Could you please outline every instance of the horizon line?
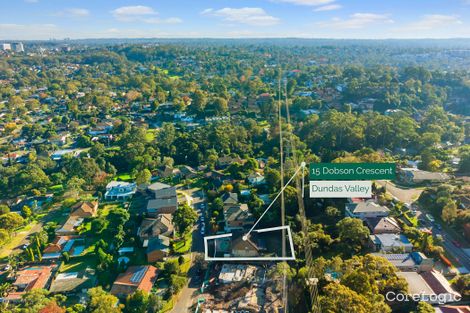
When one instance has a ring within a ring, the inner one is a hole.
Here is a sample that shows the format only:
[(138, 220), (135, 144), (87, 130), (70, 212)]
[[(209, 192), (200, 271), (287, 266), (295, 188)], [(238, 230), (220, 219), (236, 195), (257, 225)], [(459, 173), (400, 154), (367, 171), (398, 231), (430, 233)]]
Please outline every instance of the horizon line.
[(395, 38), (391, 37), (387, 38), (345, 38), (323, 37), (294, 37), (290, 36), (286, 37), (213, 37), (209, 36), (207, 37), (202, 36), (200, 37), (99, 37), (67, 38), (69, 37), (61, 38), (37, 39), (4, 39), (0, 38), (0, 42), (11, 41), (26, 41), (33, 42), (56, 41), (69, 41), (92, 40), (205, 40), (209, 39), (224, 40), (277, 40), (281, 39), (310, 40), (336, 40), (340, 41), (347, 40), (356, 40), (373, 41), (396, 40), (410, 41), (415, 40), (434, 40), (438, 41), (445, 40), (470, 40), (470, 37), (445, 37), (439, 38), (427, 37), (405, 38)]

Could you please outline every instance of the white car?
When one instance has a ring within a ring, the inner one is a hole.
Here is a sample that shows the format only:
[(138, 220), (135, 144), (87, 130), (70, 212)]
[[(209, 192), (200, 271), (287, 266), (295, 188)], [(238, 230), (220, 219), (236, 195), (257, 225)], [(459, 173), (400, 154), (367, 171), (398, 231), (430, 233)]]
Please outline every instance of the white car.
[(205, 232), (204, 228), (201, 228), (200, 233), (202, 235), (206, 234), (205, 233)]
[(201, 215), (200, 220), (203, 224), (205, 220), (205, 219), (203, 215)]

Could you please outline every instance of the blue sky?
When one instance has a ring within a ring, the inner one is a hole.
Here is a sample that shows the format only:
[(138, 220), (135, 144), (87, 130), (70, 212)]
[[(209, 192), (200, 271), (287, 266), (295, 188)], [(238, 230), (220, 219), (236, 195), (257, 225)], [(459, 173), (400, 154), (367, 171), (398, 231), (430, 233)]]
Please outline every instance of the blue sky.
[(143, 0), (137, 1), (121, 0), (0, 0), (0, 39), (18, 39), (107, 38), (168, 37), (174, 38), (205, 37), (247, 38), (266, 37), (343, 38), (441, 38), (470, 37), (470, 0), (249, 0)]

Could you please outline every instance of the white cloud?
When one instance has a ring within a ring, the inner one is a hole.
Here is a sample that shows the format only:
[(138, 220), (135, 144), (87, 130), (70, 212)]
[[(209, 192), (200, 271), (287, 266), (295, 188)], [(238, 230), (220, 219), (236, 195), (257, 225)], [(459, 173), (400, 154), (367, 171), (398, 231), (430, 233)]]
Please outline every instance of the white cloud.
[(90, 14), (89, 10), (81, 8), (69, 8), (62, 11), (56, 13), (57, 16), (79, 17), (85, 17), (90, 15)]
[(242, 8), (224, 8), (217, 10), (211, 9), (207, 9), (201, 12), (202, 15), (206, 15), (215, 16), (221, 18), (227, 22), (244, 24), (258, 26), (269, 26), (274, 25), (279, 23), (280, 19), (266, 13), (263, 8), (249, 7)]
[(173, 24), (180, 23), (183, 21), (179, 18), (175, 17), (166, 18), (162, 18), (158, 17), (158, 12), (152, 8), (147, 6), (138, 5), (136, 6), (126, 6), (118, 8), (112, 11), (111, 12), (115, 18), (119, 21), (124, 22), (141, 22), (151, 24)]
[(281, 2), (294, 4), (296, 5), (315, 6), (325, 5), (335, 2), (335, 0), (277, 0), (277, 2)]
[(350, 15), (349, 19), (334, 18), (329, 21), (316, 23), (321, 27), (340, 29), (359, 29), (369, 25), (378, 23), (382, 24), (387, 23), (393, 23), (394, 21), (390, 19), (388, 15), (383, 14), (365, 13), (356, 13), (351, 15)]
[(318, 7), (315, 9), (313, 10), (316, 12), (324, 11), (328, 11), (337, 10), (342, 8), (342, 5), (338, 4), (329, 4), (331, 5), (326, 5)]
[(40, 1), (36, 0), (24, 0), (24, 2), (29, 3), (37, 3)]
[(426, 15), (421, 19), (404, 27), (403, 29), (408, 30), (420, 31), (421, 30), (429, 30), (437, 28), (445, 27), (449, 27), (449, 26), (462, 24), (462, 21), (456, 16), (446, 15), (434, 14), (432, 15)]
[(126, 6), (120, 7), (112, 11), (111, 12), (116, 19), (122, 21), (133, 21), (141, 19), (144, 16), (148, 16), (155, 15), (159, 14), (153, 8), (146, 6), (138, 5), (136, 6)]

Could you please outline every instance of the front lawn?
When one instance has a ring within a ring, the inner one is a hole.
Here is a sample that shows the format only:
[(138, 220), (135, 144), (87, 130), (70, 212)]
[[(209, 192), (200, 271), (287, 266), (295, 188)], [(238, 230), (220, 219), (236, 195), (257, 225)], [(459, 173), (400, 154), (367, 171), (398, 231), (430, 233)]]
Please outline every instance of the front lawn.
[(126, 181), (128, 182), (132, 180), (133, 179), (131, 175), (129, 174), (131, 173), (123, 173), (118, 175), (114, 178), (119, 181)]
[(84, 271), (87, 267), (92, 268), (96, 268), (98, 261), (95, 255), (86, 255), (88, 256), (84, 256), (73, 258), (67, 263), (68, 264), (62, 263), (62, 264), (59, 271), (62, 273), (65, 272), (79, 272)]
[(192, 233), (187, 233), (189, 234), (186, 234), (184, 239), (179, 239), (174, 241), (173, 244), (173, 250), (175, 254), (182, 254), (186, 253), (190, 250), (192, 243)]

